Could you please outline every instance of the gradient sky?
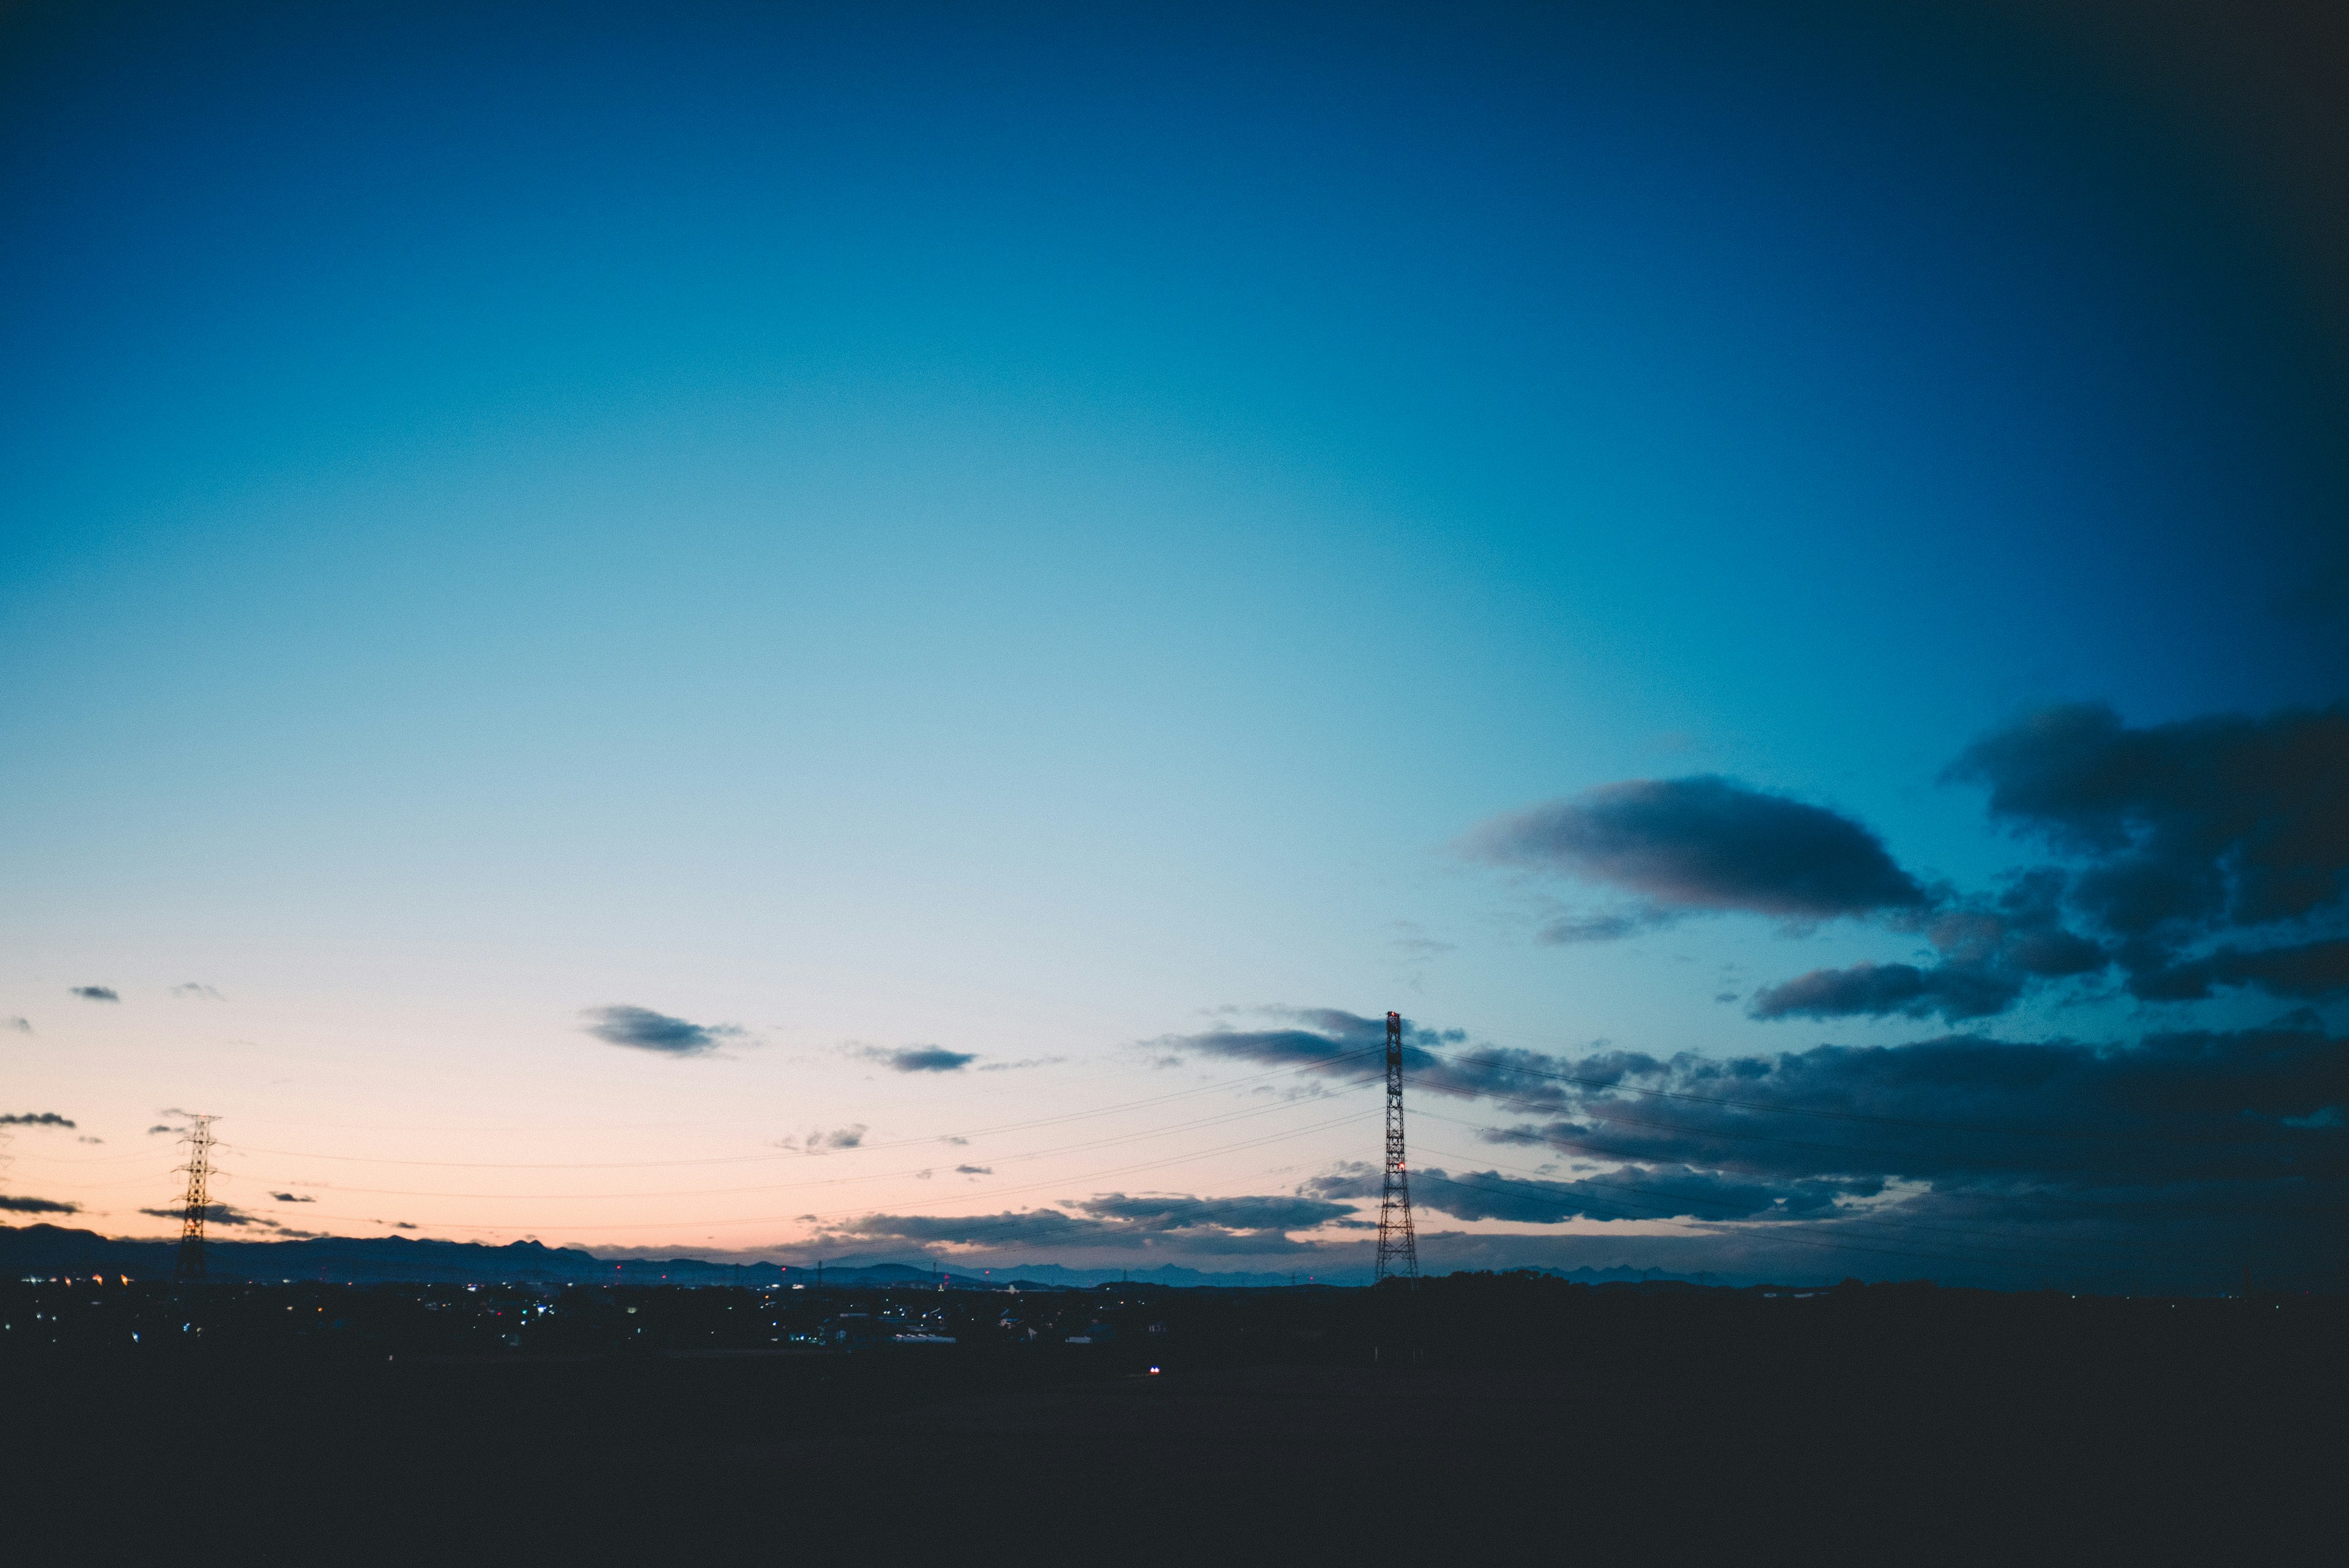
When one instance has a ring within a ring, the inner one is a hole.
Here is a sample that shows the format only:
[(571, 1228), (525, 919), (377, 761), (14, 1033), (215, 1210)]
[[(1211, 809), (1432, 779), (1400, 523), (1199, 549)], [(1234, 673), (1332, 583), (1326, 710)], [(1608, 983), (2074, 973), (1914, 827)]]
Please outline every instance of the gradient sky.
[[(1, 1182), (111, 1234), (165, 1234), (181, 1113), (218, 1112), (234, 1209), (290, 1231), (908, 1257), (923, 1237), (858, 1215), (994, 1215), (1124, 1194), (1291, 1195), (1377, 1155), (1376, 1099), (1199, 1040), (1333, 1008), (1572, 1063), (1610, 1050), (1718, 1060), (1940, 1038), (2127, 1044), (2160, 1031), (2349, 1025), (2341, 989), (2150, 1001), (2111, 974), (2030, 985), (1997, 1013), (1755, 1017), (1763, 991), (1807, 971), (1920, 960), (1913, 921), (1666, 907), (1576, 862), (1490, 854), (1492, 823), (1614, 783), (1715, 775), (1862, 824), (1915, 885), (1974, 898), (2049, 855), (1949, 769), (1971, 742), (2063, 703), (2106, 703), (2130, 729), (2326, 708), (2349, 691), (2349, 322), (2329, 40), (2294, 12), (2132, 26), (2095, 6), (1891, 22), (1867, 6), (1251, 7), (543, 6), (12, 7), (0, 36), (0, 1023), (1, 1110), (76, 1122), (16, 1129)], [(1688, 1217), (1534, 1223), (1422, 1214), (1464, 1261), (1687, 1262)], [(1255, 1230), (1157, 1241), (1154, 1262), (1361, 1271), (1359, 1234)], [(1413, 1125), (1431, 1165), (1558, 1175), (1557, 1152), (1478, 1143), (1499, 1112), (1463, 1093)], [(1829, 1272), (1965, 1272), (1921, 1235)], [(587, 1032), (636, 1007), (701, 1032), (632, 1047)], [(1615, 941), (1546, 941), (1560, 922), (1617, 916), (1639, 928)], [(2261, 940), (2327, 936), (2337, 902)]]

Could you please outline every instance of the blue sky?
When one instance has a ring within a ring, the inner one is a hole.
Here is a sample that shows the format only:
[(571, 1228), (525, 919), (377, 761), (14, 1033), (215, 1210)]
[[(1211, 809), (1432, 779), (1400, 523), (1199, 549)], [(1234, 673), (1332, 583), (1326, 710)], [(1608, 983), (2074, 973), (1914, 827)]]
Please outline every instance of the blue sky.
[[(1975, 890), (2031, 857), (1944, 769), (1973, 738), (2058, 701), (2106, 701), (2135, 727), (2341, 700), (2342, 340), (2302, 223), (2203, 100), (2162, 91), (2078, 33), (2004, 21), (1897, 26), (1829, 6), (1763, 22), (1702, 7), (1250, 12), (709, 7), (47, 10), (10, 22), (1, 103), (0, 657), (3, 1012), (15, 1084), (129, 1157), (162, 1106), (221, 1111), (259, 1182), (321, 1176), (294, 1154), (507, 1159), (477, 1129), (525, 1127), (541, 1160), (619, 1158), (597, 1127), (638, 1127), (647, 1159), (859, 1124), (907, 1138), (1168, 1092), (1152, 1042), (1235, 1006), (1391, 1008), (1505, 1045), (1734, 1055), (1921, 1038), (1915, 1017), (1751, 1018), (1754, 989), (1817, 968), (1914, 958), (1920, 937), (1871, 920), (1693, 916), (1605, 945), (1538, 941), (1560, 910), (1619, 908), (1622, 891), (1465, 852), (1493, 818), (1618, 781), (1718, 774), (1847, 814), (1920, 877)], [(2190, 1011), (2085, 984), (2033, 989), (1992, 1025), (2004, 1039), (2127, 1038), (2163, 1021), (2247, 1027), (2281, 1005), (2238, 992)], [(1169, 1190), (1278, 1191), (1371, 1140), (1349, 1129), (1164, 1176)], [(691, 1061), (629, 1052), (581, 1033), (581, 1009), (617, 1003), (744, 1032)], [(792, 1226), (705, 1231), (649, 1203), (584, 1241), (770, 1246)], [(558, 1235), (567, 1210), (450, 1202), (419, 1210), (451, 1233)], [(858, 1049), (935, 1044), (1011, 1072), (892, 1075)], [(15, 1184), (73, 1197), (78, 1172), (24, 1134)], [(906, 1208), (930, 1189), (889, 1178), (874, 1202)]]

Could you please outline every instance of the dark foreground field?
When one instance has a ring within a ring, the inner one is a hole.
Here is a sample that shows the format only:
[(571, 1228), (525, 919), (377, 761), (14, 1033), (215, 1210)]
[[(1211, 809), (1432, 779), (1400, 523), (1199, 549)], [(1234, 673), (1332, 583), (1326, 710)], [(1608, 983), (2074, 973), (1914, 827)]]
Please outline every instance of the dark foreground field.
[(1237, 1304), (1164, 1295), (1132, 1309), (1164, 1327), (1094, 1346), (978, 1345), (419, 1356), (290, 1345), (12, 1355), (5, 1364), (10, 1537), (22, 1547), (109, 1563), (149, 1552), (222, 1561), (1319, 1561), (1391, 1551), (1477, 1562), (2324, 1562), (2340, 1544), (2344, 1380), (2343, 1303), (2316, 1298), (2165, 1303), (1880, 1289), (1765, 1300), (1753, 1293), (1645, 1295), (1493, 1282), (1433, 1282), (1405, 1315), (1360, 1292)]

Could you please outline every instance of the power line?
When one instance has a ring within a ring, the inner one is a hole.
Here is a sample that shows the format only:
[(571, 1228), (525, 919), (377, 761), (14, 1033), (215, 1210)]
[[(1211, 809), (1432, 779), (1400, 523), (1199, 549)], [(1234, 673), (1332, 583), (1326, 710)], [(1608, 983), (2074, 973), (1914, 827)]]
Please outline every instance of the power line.
[[(332, 1184), (317, 1189), (327, 1192), (388, 1196), (533, 1201), (549, 1200), (575, 1201), (719, 1195), (789, 1190), (918, 1177), (934, 1166), (813, 1179), (709, 1189), (673, 1189), (655, 1192), (564, 1193), (456, 1192), (429, 1189), (378, 1189)], [(1247, 1107), (1168, 1126), (1016, 1154), (988, 1156), (1000, 1164), (1026, 1162), (1056, 1155), (1117, 1146), (1269, 1114), (1288, 1108), (1291, 1102)], [(1339, 1095), (1373, 1081), (1365, 1077), (1344, 1085)]]
[[(958, 1137), (968, 1139), (1094, 1117), (1234, 1088), (1264, 1079), (1309, 1071), (1326, 1071), (1333, 1064), (1379, 1054), (1379, 1048), (1373, 1047), (1292, 1064), (1192, 1088), (1086, 1110), (960, 1131), (862, 1144), (858, 1147), (875, 1150), (919, 1146)], [(285, 1150), (240, 1145), (249, 1152), (284, 1158), (425, 1168), (512, 1170), (672, 1168), (761, 1162), (801, 1158), (797, 1151), (668, 1160), (566, 1162), (468, 1162), (401, 1159)]]
[[(981, 1201), (1057, 1186), (1063, 1186), (1148, 1169), (1155, 1169), (1282, 1141), (1366, 1118), (1367, 1113), (1353, 1112), (1304, 1127), (1231, 1144), (1073, 1177), (1055, 1179), (948, 1199), (945, 1203)], [(562, 1231), (638, 1229), (649, 1222), (674, 1226), (762, 1224), (829, 1220), (870, 1211), (851, 1209), (816, 1214), (750, 1216), (733, 1218), (704, 1218), (589, 1225), (565, 1223), (558, 1226), (444, 1224), (441, 1229), (502, 1233), (537, 1229)], [(380, 1223), (364, 1217), (322, 1214), (314, 1218), (357, 1223)]]

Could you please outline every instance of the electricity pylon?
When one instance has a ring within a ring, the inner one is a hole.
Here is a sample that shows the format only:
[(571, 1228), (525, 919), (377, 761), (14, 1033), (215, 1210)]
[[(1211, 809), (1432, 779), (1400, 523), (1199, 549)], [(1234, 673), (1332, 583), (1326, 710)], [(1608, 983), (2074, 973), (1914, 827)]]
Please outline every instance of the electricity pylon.
[(174, 1169), (187, 1172), (188, 1179), (183, 1202), (183, 1221), (175, 1270), (175, 1282), (180, 1284), (201, 1284), (206, 1282), (204, 1223), (208, 1208), (208, 1181), (212, 1173), (211, 1152), (214, 1142), (211, 1127), (216, 1116), (191, 1116), (191, 1125), (184, 1139), (191, 1151), (187, 1163)]
[(1396, 1276), (1416, 1282), (1418, 1275), (1405, 1156), (1402, 1087), (1402, 1019), (1396, 1012), (1387, 1013), (1386, 1070), (1385, 1161), (1380, 1215), (1375, 1279), (1381, 1282)]

